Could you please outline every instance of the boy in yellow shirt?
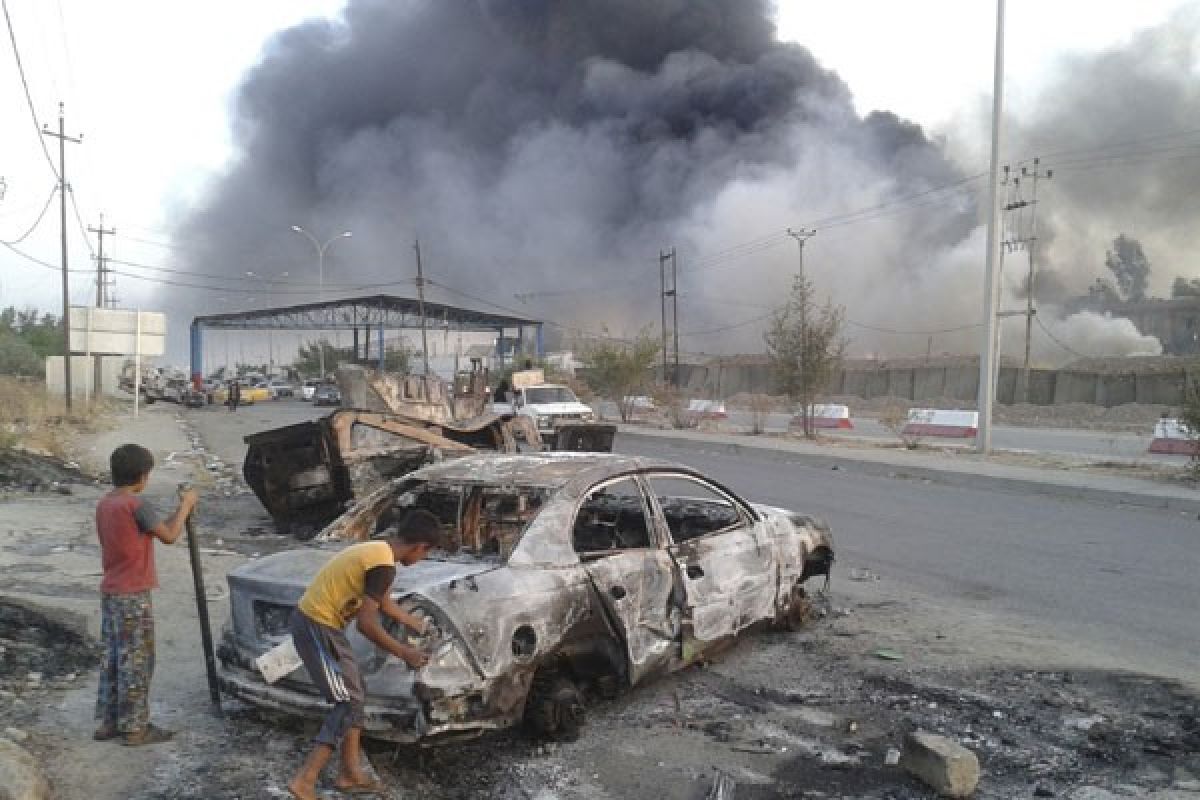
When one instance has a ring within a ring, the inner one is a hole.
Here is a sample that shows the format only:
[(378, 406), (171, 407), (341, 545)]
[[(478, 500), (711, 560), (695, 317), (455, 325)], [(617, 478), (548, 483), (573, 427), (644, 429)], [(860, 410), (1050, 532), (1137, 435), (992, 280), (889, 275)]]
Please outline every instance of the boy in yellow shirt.
[(423, 667), (429, 659), (423, 652), (390, 636), (381, 624), (381, 613), (421, 634), (425, 623), (402, 610), (391, 597), (390, 590), (396, 575), (396, 564), (410, 566), (424, 559), (430, 549), (440, 543), (441, 531), (437, 518), (427, 511), (419, 510), (408, 513), (387, 538), (352, 545), (342, 550), (320, 570), (301, 599), (292, 618), (291, 629), (294, 645), (314, 683), (333, 706), (315, 739), (316, 746), (287, 787), (298, 800), (316, 800), (316, 780), (338, 744), (342, 745), (341, 770), (334, 786), (340, 791), (359, 793), (385, 789), (373, 783), (360, 766), (361, 737), (364, 721), (365, 690), (360, 671), (343, 630), (354, 619), (360, 632), (382, 650), (406, 661), (414, 670)]

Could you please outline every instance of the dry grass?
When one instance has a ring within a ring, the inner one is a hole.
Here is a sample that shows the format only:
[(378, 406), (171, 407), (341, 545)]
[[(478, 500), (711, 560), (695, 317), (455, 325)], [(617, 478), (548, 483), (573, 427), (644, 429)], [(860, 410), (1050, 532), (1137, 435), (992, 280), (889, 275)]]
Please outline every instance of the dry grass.
[(49, 395), (42, 381), (10, 376), (0, 376), (0, 449), (17, 447), (62, 458), (70, 458), (70, 444), (78, 434), (95, 432), (110, 427), (114, 402), (102, 399), (86, 405), (81, 401), (75, 404), (70, 418), (66, 418), (63, 398)]
[(880, 412), (878, 421), (900, 439), (906, 449), (913, 450), (920, 448), (921, 436), (913, 434), (907, 434), (903, 432), (907, 424), (909, 408), (904, 405), (893, 405), (885, 408)]

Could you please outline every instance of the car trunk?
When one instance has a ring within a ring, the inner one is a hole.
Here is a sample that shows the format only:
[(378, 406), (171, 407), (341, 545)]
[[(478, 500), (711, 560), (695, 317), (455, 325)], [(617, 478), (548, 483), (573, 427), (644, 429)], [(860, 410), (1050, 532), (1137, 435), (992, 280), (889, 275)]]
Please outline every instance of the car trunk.
[[(229, 573), (232, 642), (237, 650), (238, 661), (247, 667), (256, 658), (284, 640), (289, 633), (291, 615), (311, 580), (325, 563), (334, 555), (333, 551), (314, 548), (275, 554), (250, 562)], [(382, 699), (412, 696), (413, 674), (401, 661), (385, 655), (359, 632), (352, 622), (346, 629), (347, 638), (366, 681), (371, 696)], [(411, 595), (423, 595), (453, 581), (468, 579), (498, 567), (495, 562), (478, 560), (462, 561), (427, 560), (409, 567), (399, 566), (391, 594), (399, 600)], [(299, 668), (279, 682), (282, 687), (311, 692), (315, 691), (305, 670)]]

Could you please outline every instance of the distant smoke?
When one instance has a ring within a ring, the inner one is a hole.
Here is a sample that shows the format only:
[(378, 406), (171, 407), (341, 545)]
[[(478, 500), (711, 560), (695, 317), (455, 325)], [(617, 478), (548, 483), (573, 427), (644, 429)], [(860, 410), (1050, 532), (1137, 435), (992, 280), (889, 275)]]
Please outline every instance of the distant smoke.
[[(582, 327), (628, 333), (657, 321), (658, 251), (675, 245), (680, 253), (680, 327), (685, 351), (762, 351), (762, 321), (730, 327), (762, 316), (786, 291), (798, 261), (794, 243), (776, 235), (786, 227), (822, 221), (805, 250), (806, 271), (848, 311), (853, 350), (891, 355), (926, 352), (927, 335), (894, 331), (936, 331), (935, 351), (974, 351), (980, 342), (978, 329), (955, 330), (980, 319), (984, 236), (976, 206), (984, 181), (932, 193), (980, 168), (961, 169), (919, 127), (884, 111), (858, 116), (848, 87), (801, 46), (776, 41), (771, 4), (761, 0), (350, 0), (339, 21), (311, 21), (275, 36), (245, 80), (233, 109), (238, 157), (177, 231), (193, 249), (197, 271), (289, 271), (300, 283), (315, 283), (312, 248), (289, 228), (297, 223), (324, 237), (351, 228), (355, 237), (331, 248), (326, 268), (329, 284), (372, 283), (413, 277), (412, 238), (420, 236), (430, 279), (493, 303)], [(1013, 123), (1012, 151), (1020, 155), (1075, 150), (1187, 128), (1197, 117), (1194, 44), (1177, 24), (1138, 35), (1129, 47), (1073, 60), (1036, 109)], [(1198, 233), (1181, 198), (1199, 184), (1200, 159), (1177, 166), (1159, 159), (1134, 170), (1067, 165), (1065, 154), (1041, 205), (1045, 300), (1083, 290), (1102, 266), (1105, 247), (1122, 231), (1142, 240), (1155, 270), (1152, 289), (1191, 265), (1173, 262)], [(1093, 336), (1096, 320), (1057, 327), (1049, 307), (1043, 321), (1084, 354), (1146, 349), (1141, 337)], [(1008, 257), (1006, 308), (1022, 305), (1024, 254)], [(1006, 351), (1019, 351), (1022, 319), (1005, 324)], [(434, 288), (434, 299), (480, 307), (484, 304)], [(1041, 336), (1047, 359), (1071, 356)], [(853, 218), (838, 216), (878, 206), (879, 211)]]
[[(757, 0), (350, 0), (341, 21), (312, 21), (277, 35), (242, 85), (234, 109), (238, 157), (177, 232), (199, 251), (196, 269), (287, 271), (313, 284), (311, 247), (288, 228), (297, 223), (324, 237), (350, 227), (355, 237), (330, 249), (330, 283), (394, 280), (413, 275), (411, 242), (420, 236), (432, 280), (534, 315), (627, 333), (657, 320), (658, 251), (674, 244), (680, 251), (681, 329), (706, 330), (758, 316), (786, 290), (797, 263), (791, 242), (702, 264), (697, 259), (816, 218), (852, 211), (957, 180), (962, 175), (918, 127), (886, 112), (859, 117), (847, 86), (803, 47), (776, 41), (769, 2)], [(955, 206), (915, 210), (896, 227), (871, 228), (880, 243), (834, 262), (837, 235), (809, 247), (814, 271), (823, 287), (881, 292), (891, 282), (920, 281), (924, 261), (969, 233), (976, 217), (969, 199)], [(685, 349), (762, 349), (760, 324), (736, 328), (728, 336), (685, 338)], [(479, 304), (435, 289), (438, 300)], [(600, 292), (560, 293), (582, 287), (603, 287)], [(909, 319), (925, 319), (925, 311), (910, 308)], [(513, 294), (533, 294), (522, 307)]]

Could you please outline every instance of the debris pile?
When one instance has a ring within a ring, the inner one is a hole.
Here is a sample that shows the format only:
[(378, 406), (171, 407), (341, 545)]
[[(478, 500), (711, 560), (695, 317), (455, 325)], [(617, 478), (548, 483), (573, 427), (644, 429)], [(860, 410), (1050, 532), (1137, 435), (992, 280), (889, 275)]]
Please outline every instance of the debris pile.
[(10, 692), (48, 688), (55, 683), (72, 683), (79, 674), (99, 663), (99, 651), (95, 642), (83, 632), (83, 626), (62, 612), (45, 611), (9, 598), (0, 598), (0, 688)]
[(181, 413), (176, 418), (189, 443), (189, 451), (172, 451), (165, 459), (165, 463), (191, 462), (213, 482), (213, 490), (207, 490), (225, 497), (233, 497), (249, 494), (251, 490), (245, 483), (240, 471), (236, 466), (227, 463), (205, 445), (202, 437), (192, 421)]
[(94, 480), (82, 472), (78, 464), (49, 455), (22, 449), (0, 449), (0, 491), (18, 491), (71, 494), (73, 485), (94, 484)]

